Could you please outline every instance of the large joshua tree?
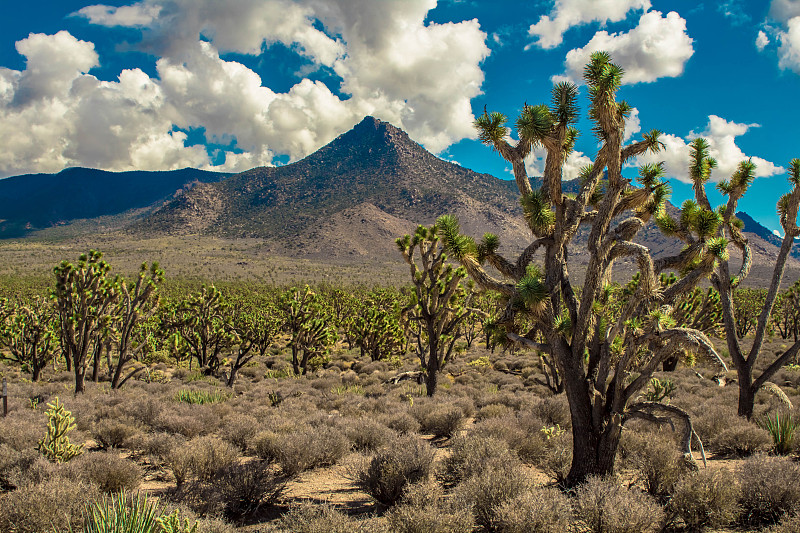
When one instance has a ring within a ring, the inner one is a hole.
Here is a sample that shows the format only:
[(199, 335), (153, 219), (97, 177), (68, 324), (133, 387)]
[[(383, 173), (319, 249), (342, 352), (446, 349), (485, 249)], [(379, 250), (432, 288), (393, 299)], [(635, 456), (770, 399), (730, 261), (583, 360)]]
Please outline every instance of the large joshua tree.
[[(632, 107), (615, 98), (624, 74), (605, 52), (594, 53), (583, 74), (589, 93), (589, 114), (600, 146), (593, 163), (581, 172), (581, 189), (575, 196), (562, 193), (562, 165), (573, 149), (578, 132), (573, 126), (578, 118), (577, 87), (570, 82), (559, 83), (553, 88), (551, 105), (524, 106), (515, 124), (518, 141), (510, 141), (504, 114), (486, 112), (475, 121), (481, 139), (512, 164), (527, 225), (532, 233), (532, 241), (514, 263), (499, 255), (499, 238), (487, 233), (480, 242), (459, 234), (458, 224), (451, 216), (439, 220), (439, 233), (452, 257), (458, 260), (478, 284), (501, 294), (508, 303), (496, 321), (508, 338), (544, 352), (555, 362), (569, 402), (572, 423), (573, 461), (566, 482), (572, 486), (590, 476), (612, 473), (623, 424), (636, 417), (659, 421), (680, 416), (685, 422), (684, 447), (690, 454), (691, 424), (687, 414), (672, 406), (640, 401), (636, 398), (663, 362), (677, 351), (686, 350), (713, 358), (724, 366), (706, 335), (698, 330), (675, 326), (672, 303), (711, 273), (719, 259), (725, 256), (727, 243), (706, 221), (721, 216), (698, 200), (694, 215), (685, 219), (681, 230), (692, 244), (677, 256), (654, 260), (647, 248), (632, 241), (649, 220), (662, 216), (669, 189), (660, 164), (645, 165), (639, 170), (638, 186), (622, 175), (622, 167), (637, 155), (660, 151), (659, 132), (654, 130), (630, 145), (623, 145), (625, 123)], [(588, 249), (590, 256), (584, 286), (578, 295), (573, 288), (568, 271), (568, 251), (581, 225), (589, 226)], [(541, 187), (534, 189), (526, 173), (524, 159), (536, 145), (545, 148), (547, 155)], [(638, 267), (638, 274), (623, 288), (610, 283), (615, 260), (632, 259)], [(678, 269), (680, 278), (668, 285), (659, 280), (660, 273)], [(533, 264), (534, 254), (542, 248), (544, 255), (542, 269)], [(487, 262), (502, 275), (497, 279), (482, 267)], [(701, 187), (696, 189), (698, 198), (705, 197)]]

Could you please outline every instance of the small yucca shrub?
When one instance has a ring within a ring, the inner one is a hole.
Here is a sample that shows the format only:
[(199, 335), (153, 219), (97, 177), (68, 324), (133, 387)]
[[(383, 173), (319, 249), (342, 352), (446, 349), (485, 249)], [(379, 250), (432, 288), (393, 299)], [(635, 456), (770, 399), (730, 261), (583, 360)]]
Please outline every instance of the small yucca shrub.
[(202, 405), (206, 404), (223, 402), (229, 399), (231, 395), (218, 390), (211, 392), (202, 390), (186, 389), (181, 389), (175, 396), (176, 401), (185, 403)]
[(160, 517), (157, 502), (148, 499), (146, 495), (138, 494), (134, 497), (130, 497), (125, 492), (120, 492), (93, 504), (88, 509), (83, 533), (152, 533), (161, 529), (156, 520)]
[(759, 425), (769, 433), (773, 441), (775, 452), (781, 455), (787, 455), (791, 453), (793, 449), (795, 433), (800, 424), (792, 418), (791, 413), (783, 413), (779, 411), (772, 417), (768, 416), (763, 419)]

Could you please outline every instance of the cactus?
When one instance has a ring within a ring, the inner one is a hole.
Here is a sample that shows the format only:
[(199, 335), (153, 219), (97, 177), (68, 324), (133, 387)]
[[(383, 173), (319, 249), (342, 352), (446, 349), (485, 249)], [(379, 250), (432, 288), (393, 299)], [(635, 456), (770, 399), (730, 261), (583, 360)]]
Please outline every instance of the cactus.
[(63, 463), (83, 453), (83, 444), (79, 446), (71, 443), (67, 434), (75, 428), (74, 419), (70, 411), (66, 410), (57, 396), (52, 402), (47, 404), (49, 408), (46, 412), (48, 418), (47, 433), (38, 443), (37, 450), (52, 462)]

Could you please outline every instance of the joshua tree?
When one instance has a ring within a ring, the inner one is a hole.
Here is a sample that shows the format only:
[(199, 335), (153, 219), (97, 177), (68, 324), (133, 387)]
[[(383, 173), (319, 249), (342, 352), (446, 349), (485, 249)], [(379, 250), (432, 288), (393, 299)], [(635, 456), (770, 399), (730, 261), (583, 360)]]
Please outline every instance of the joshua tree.
[[(766, 335), (771, 313), (779, 290), (788, 256), (795, 239), (800, 233), (797, 223), (798, 209), (800, 202), (800, 159), (793, 159), (789, 165), (789, 181), (793, 189), (779, 199), (777, 207), (784, 236), (774, 268), (772, 280), (755, 325), (753, 342), (748, 352), (744, 351), (737, 336), (733, 292), (749, 272), (751, 261), (751, 251), (747, 241), (733, 217), (738, 199), (742, 196), (754, 177), (755, 165), (749, 161), (743, 162), (730, 180), (721, 182), (718, 187), (728, 198), (727, 204), (719, 209), (723, 221), (718, 230), (727, 234), (735, 248), (741, 252), (742, 266), (736, 276), (731, 276), (727, 254), (720, 263), (712, 278), (712, 283), (720, 293), (727, 346), (737, 373), (739, 388), (738, 414), (748, 419), (752, 417), (756, 392), (765, 386), (776, 388), (774, 384), (768, 385), (769, 381), (781, 367), (796, 357), (800, 346), (800, 342), (796, 342), (771, 362), (758, 376), (754, 378), (754, 369)], [(701, 199), (702, 204), (708, 205), (708, 199)], [(710, 161), (706, 154), (702, 154), (705, 161)], [(701, 182), (702, 177), (694, 182)]]
[(203, 285), (198, 293), (190, 295), (188, 299), (179, 303), (168, 321), (171, 328), (178, 333), (185, 346), (192, 358), (196, 359), (201, 370), (207, 374), (214, 375), (218, 371), (221, 361), (220, 357), (222, 353), (232, 348), (236, 339), (230, 323), (230, 312), (221, 292), (214, 285), (208, 286)]
[(56, 286), (52, 293), (57, 305), (61, 328), (65, 357), (70, 361), (75, 374), (75, 394), (83, 393), (85, 389), (85, 377), (88, 353), (97, 336), (109, 323), (113, 318), (114, 307), (118, 299), (119, 279), (110, 277), (111, 266), (102, 259), (102, 253), (91, 249), (88, 254), (82, 254), (77, 264), (73, 264), (65, 260), (54, 268)]
[(273, 305), (247, 306), (234, 310), (232, 318), (232, 327), (238, 342), (233, 356), (230, 360), (229, 369), (226, 381), (227, 387), (233, 387), (239, 370), (249, 362), (258, 354), (265, 355), (267, 349), (277, 336), (280, 330), (281, 318), (279, 310)]
[(58, 344), (57, 321), (55, 308), (47, 301), (37, 297), (32, 302), (25, 304), (19, 302), (14, 305), (8, 305), (9, 313), (5, 320), (5, 325), (0, 321), (0, 340), (9, 350), (9, 355), (0, 352), (0, 357), (19, 363), (30, 370), (34, 382), (39, 380), (41, 371), (53, 358)]
[[(665, 359), (678, 350), (689, 350), (711, 357), (724, 367), (707, 336), (700, 331), (675, 326), (672, 304), (712, 272), (717, 260), (725, 256), (727, 243), (703, 225), (706, 220), (720, 215), (701, 205), (681, 229), (692, 243), (688, 251), (654, 261), (647, 248), (632, 241), (650, 219), (661, 216), (669, 188), (663, 177), (663, 165), (646, 165), (639, 170), (638, 187), (622, 174), (623, 166), (640, 153), (660, 151), (659, 131), (649, 132), (641, 141), (623, 145), (625, 123), (632, 107), (615, 98), (624, 74), (605, 52), (594, 53), (584, 72), (590, 102), (588, 111), (600, 146), (592, 164), (581, 171), (581, 188), (576, 196), (562, 192), (562, 165), (573, 149), (578, 132), (573, 126), (578, 118), (577, 87), (569, 82), (559, 83), (553, 89), (551, 105), (524, 106), (515, 124), (518, 141), (509, 141), (505, 115), (486, 112), (476, 120), (479, 137), (512, 164), (527, 224), (533, 239), (514, 263), (499, 255), (499, 238), (487, 233), (479, 243), (459, 233), (458, 223), (451, 218), (438, 221), (439, 232), (449, 252), (479, 285), (502, 294), (508, 304), (494, 323), (505, 330), (507, 338), (548, 354), (556, 366), (568, 400), (572, 422), (573, 460), (566, 482), (572, 486), (590, 476), (612, 473), (623, 424), (633, 417), (661, 420), (666, 416), (682, 418), (687, 429), (683, 445), (690, 454), (691, 423), (687, 414), (672, 406), (635, 400)], [(573, 288), (568, 271), (569, 248), (581, 225), (590, 227), (587, 246), (590, 255), (584, 285), (579, 295)], [(524, 160), (534, 146), (543, 146), (547, 154), (541, 187), (534, 188), (527, 175)], [(614, 263), (621, 258), (634, 259), (640, 275), (624, 287), (611, 285)], [(658, 281), (660, 272), (679, 269), (680, 279), (666, 287)], [(534, 254), (543, 248), (543, 268), (533, 265)], [(497, 279), (482, 267), (487, 262), (503, 276)], [(705, 197), (701, 187), (695, 191), (698, 197)]]
[(336, 341), (338, 337), (334, 327), (330, 323), (329, 317), (326, 317), (318, 296), (306, 285), (303, 289), (297, 288), (291, 288), (282, 295), (280, 305), (285, 317), (283, 328), (291, 335), (290, 345), (292, 352), (292, 364), (295, 375), (306, 374), (309, 366), (317, 366), (324, 361), (329, 349)]
[[(466, 276), (466, 271), (463, 267), (455, 268), (446, 262), (447, 257), (441, 245), (437, 226), (427, 227), (419, 226), (413, 236), (407, 235), (396, 241), (401, 254), (410, 267), (414, 290), (412, 302), (404, 311), (410, 320), (419, 323), (420, 333), (417, 337), (417, 353), (422, 367), (426, 373), (426, 387), (428, 397), (433, 396), (436, 390), (438, 381), (438, 373), (450, 359), (455, 343), (459, 336), (461, 323), (472, 310), (468, 308), (471, 295), (459, 300), (460, 293), (465, 290), (461, 282)], [(415, 255), (418, 250), (422, 270), (417, 266)], [(448, 216), (441, 218), (451, 220)]]
[(158, 263), (154, 262), (149, 268), (146, 263), (142, 263), (138, 276), (132, 285), (123, 280), (120, 284), (120, 298), (117, 314), (118, 318), (115, 331), (118, 348), (118, 358), (112, 376), (112, 388), (116, 389), (120, 387), (137, 372), (133, 371), (123, 378), (124, 366), (133, 359), (137, 359), (147, 345), (147, 341), (139, 336), (146, 331), (140, 326), (155, 315), (159, 302), (157, 295), (158, 288), (164, 279), (164, 271), (160, 269)]

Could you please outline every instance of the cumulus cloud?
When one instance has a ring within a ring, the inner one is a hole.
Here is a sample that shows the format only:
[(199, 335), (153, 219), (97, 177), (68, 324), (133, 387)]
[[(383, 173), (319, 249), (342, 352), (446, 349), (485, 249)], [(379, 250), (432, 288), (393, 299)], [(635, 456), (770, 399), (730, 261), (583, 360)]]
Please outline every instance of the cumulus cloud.
[(800, 16), (788, 19), (787, 26), (787, 31), (779, 33), (778, 37), (780, 44), (778, 49), (779, 67), (783, 69), (788, 69), (800, 74)]
[(17, 44), (17, 49), (28, 59), (24, 72), (0, 68), (0, 136), (5, 140), (0, 146), (0, 176), (34, 171), (55, 172), (69, 166), (81, 165), (116, 170), (179, 168), (208, 165), (208, 155), (203, 147), (185, 147), (186, 134), (175, 130), (171, 121), (165, 118), (169, 107), (159, 86), (139, 69), (121, 71), (117, 82), (102, 82), (86, 72), (98, 64), (98, 58), (92, 43), (79, 40), (64, 31), (54, 35), (33, 34)]
[[(436, 5), (435, 0), (389, 0), (378, 3), (368, 0), (240, 0), (233, 4), (210, 0), (144, 0), (125, 6), (90, 5), (75, 13), (94, 24), (112, 27), (136, 27), (142, 29), (140, 48), (157, 57), (155, 78), (138, 69), (121, 71), (117, 82), (100, 81), (88, 72), (100, 63), (92, 43), (79, 41), (65, 31), (54, 35), (33, 35), (17, 44), (28, 62), (23, 72), (0, 68), (0, 130), (9, 141), (0, 148), (0, 176), (33, 171), (54, 171), (76, 164), (113, 170), (171, 168), (186, 166), (210, 168), (210, 158), (204, 145), (187, 146), (187, 130), (203, 127), (207, 141), (229, 147), (214, 154), (224, 170), (243, 170), (258, 165), (269, 165), (279, 153), (296, 160), (314, 151), (369, 114), (394, 123), (434, 152), (466, 137), (474, 137), (470, 100), (479, 94), (484, 78), (480, 63), (488, 56), (487, 37), (476, 20), (443, 24), (426, 22), (427, 12)], [(226, 58), (225, 53), (260, 55), (278, 42), (307, 60), (306, 72), (322, 68), (334, 75), (328, 84), (302, 77), (284, 93), (271, 89), (271, 83), (243, 64)]]
[(535, 45), (545, 49), (550, 49), (562, 44), (564, 33), (573, 27), (594, 22), (606, 23), (624, 20), (630, 11), (641, 10), (647, 11), (651, 6), (650, 0), (555, 0), (555, 5), (550, 13), (541, 17), (538, 22), (530, 26), (528, 34), (536, 38)]
[(671, 12), (664, 16), (658, 11), (648, 11), (641, 16), (637, 26), (625, 33), (609, 33), (605, 31), (598, 31), (585, 47), (568, 51), (565, 62), (566, 72), (559, 76), (555, 76), (554, 80), (566, 79), (581, 82), (583, 69), (593, 52), (601, 50), (609, 52), (615, 62), (625, 69), (624, 84), (651, 82), (663, 77), (676, 77), (682, 74), (686, 63), (693, 54), (693, 39), (686, 33), (686, 21), (675, 12)]
[(759, 30), (755, 43), (756, 48), (760, 51), (763, 51), (766, 46), (770, 43), (770, 39), (764, 31)]
[(759, 127), (759, 124), (748, 124), (736, 123), (715, 115), (710, 115), (708, 123), (701, 133), (692, 132), (684, 138), (671, 134), (662, 135), (661, 140), (665, 145), (664, 151), (654, 154), (646, 154), (637, 158), (637, 164), (664, 162), (667, 175), (684, 182), (690, 183), (688, 171), (691, 141), (701, 136), (708, 141), (710, 154), (717, 162), (718, 166), (712, 172), (712, 181), (716, 182), (729, 178), (736, 170), (740, 162), (749, 158), (756, 164), (755, 177), (767, 177), (785, 172), (784, 168), (762, 158), (746, 155), (736, 144), (736, 138), (745, 134), (752, 128)]

